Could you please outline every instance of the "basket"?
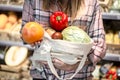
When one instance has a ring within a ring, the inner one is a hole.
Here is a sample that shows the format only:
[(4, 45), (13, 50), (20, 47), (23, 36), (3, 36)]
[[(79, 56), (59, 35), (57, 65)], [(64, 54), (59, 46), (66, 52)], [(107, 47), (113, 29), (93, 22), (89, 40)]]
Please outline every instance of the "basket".
[[(40, 47), (35, 49), (34, 52), (33, 57), (32, 55), (31, 59), (33, 63), (33, 66), (37, 66), (38, 65), (34, 62), (37, 60), (38, 62), (39, 60), (43, 61), (47, 61), (51, 71), (57, 78), (61, 80), (61, 79), (63, 80), (63, 79), (59, 77), (54, 67), (52, 62), (52, 58), (56, 58), (59, 59), (65, 63), (70, 64), (71, 64), (71, 65), (76, 63), (79, 62), (79, 65), (74, 74), (69, 78), (66, 79), (72, 79), (81, 69), (84, 65), (86, 60), (87, 60), (87, 56), (89, 52), (90, 51), (93, 44), (91, 43), (93, 43), (91, 39), (91, 42), (89, 43), (80, 43), (67, 41), (63, 40), (51, 39), (51, 38), (47, 33), (46, 31), (45, 34), (45, 35), (43, 40), (40, 45)], [(64, 80), (66, 80), (65, 78)]]

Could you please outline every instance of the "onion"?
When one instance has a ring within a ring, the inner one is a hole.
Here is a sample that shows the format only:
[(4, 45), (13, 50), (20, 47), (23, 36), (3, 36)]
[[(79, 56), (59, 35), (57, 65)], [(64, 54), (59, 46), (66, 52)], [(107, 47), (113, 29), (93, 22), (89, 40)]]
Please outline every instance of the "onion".
[(62, 32), (56, 32), (52, 34), (52, 39), (62, 39), (63, 37), (61, 33)]

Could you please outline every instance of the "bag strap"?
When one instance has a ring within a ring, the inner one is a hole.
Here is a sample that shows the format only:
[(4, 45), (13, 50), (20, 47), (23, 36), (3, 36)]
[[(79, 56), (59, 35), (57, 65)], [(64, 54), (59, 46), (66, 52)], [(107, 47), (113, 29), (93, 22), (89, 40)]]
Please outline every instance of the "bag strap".
[[(63, 79), (59, 76), (58, 75), (58, 74), (52, 62), (51, 55), (50, 51), (51, 53), (51, 47), (48, 41), (48, 43), (47, 43), (46, 41), (47, 49), (45, 52), (47, 59), (48, 66), (49, 66), (52, 73), (60, 80), (71, 80), (83, 67), (85, 63), (87, 56), (87, 54), (84, 54), (83, 57), (80, 62), (75, 72), (71, 77), (64, 79)], [(52, 39), (51, 38), (45, 30), (45, 37), (47, 37), (48, 39)]]
[[(74, 74), (69, 78), (63, 79), (60, 77), (59, 77), (57, 72), (52, 62), (51, 55), (50, 56), (50, 51), (48, 51), (47, 56), (46, 54), (47, 58), (47, 61), (51, 71), (58, 79), (63, 80), (71, 80), (83, 67), (85, 63), (87, 56), (88, 55), (84, 54), (82, 59), (79, 64)], [(51, 49), (51, 48), (50, 46), (48, 50), (52, 50)]]

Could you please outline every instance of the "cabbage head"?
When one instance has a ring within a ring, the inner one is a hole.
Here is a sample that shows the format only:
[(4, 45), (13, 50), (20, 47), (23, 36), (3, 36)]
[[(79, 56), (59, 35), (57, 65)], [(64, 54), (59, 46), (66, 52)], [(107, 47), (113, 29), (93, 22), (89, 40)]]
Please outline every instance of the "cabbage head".
[(62, 31), (63, 39), (64, 40), (65, 40), (73, 42), (86, 43), (90, 43), (91, 41), (91, 39), (85, 31), (76, 26), (70, 26), (66, 28)]

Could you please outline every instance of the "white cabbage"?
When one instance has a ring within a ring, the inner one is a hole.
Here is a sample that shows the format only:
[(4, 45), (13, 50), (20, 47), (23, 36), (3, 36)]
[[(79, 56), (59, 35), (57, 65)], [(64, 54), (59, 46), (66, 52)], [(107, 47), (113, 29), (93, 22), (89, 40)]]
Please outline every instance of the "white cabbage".
[(70, 26), (66, 28), (62, 31), (63, 39), (64, 40), (65, 40), (73, 42), (86, 43), (90, 43), (91, 41), (91, 39), (85, 31), (76, 26)]

